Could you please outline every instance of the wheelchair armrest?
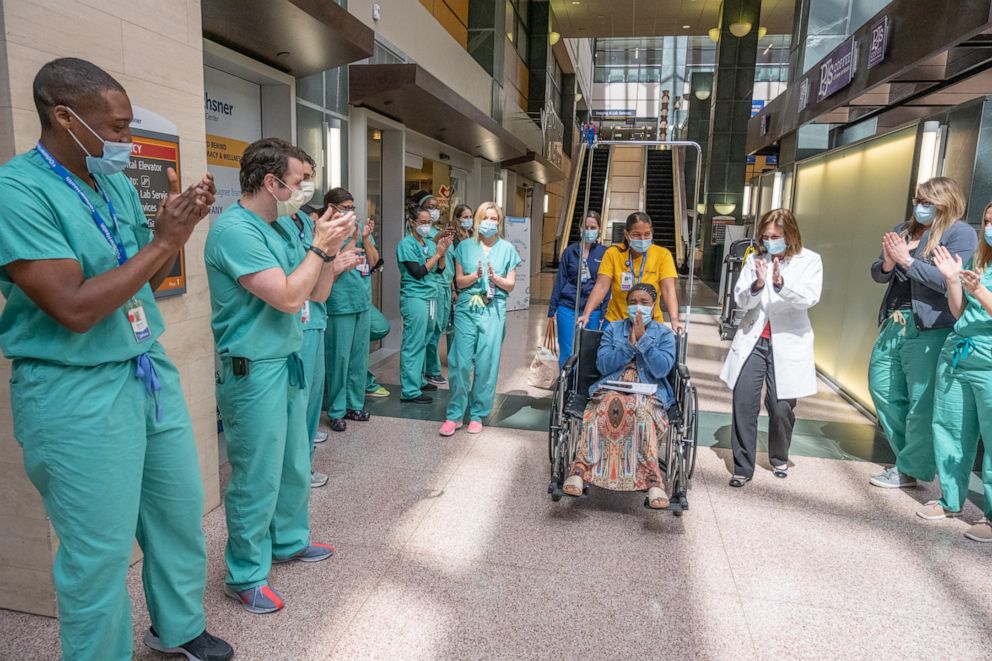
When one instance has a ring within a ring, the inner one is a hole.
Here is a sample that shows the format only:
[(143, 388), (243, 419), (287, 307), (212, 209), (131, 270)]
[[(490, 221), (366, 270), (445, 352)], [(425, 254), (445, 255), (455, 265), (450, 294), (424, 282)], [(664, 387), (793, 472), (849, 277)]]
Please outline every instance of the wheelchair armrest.
[(690, 375), (688, 368), (685, 364), (677, 364), (676, 368), (678, 376), (684, 380), (689, 379)]
[(561, 373), (565, 373), (572, 369), (575, 365), (578, 359), (578, 353), (571, 355), (566, 361), (561, 369)]

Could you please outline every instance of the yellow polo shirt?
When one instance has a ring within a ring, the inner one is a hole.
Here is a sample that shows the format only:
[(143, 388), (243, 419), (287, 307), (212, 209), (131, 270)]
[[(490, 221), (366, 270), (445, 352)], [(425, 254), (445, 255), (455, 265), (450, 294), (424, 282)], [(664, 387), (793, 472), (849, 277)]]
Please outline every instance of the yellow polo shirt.
[(616, 245), (606, 251), (598, 272), (599, 277), (605, 275), (611, 278), (611, 297), (606, 314), (606, 321), (615, 321), (626, 319), (628, 315), (628, 309), (626, 301), (627, 291), (623, 287), (623, 273), (633, 273), (631, 283), (645, 282), (653, 285), (659, 291), (654, 310), (654, 319), (660, 322), (664, 320), (660, 305), (662, 301), (661, 292), (661, 282), (665, 279), (679, 277), (672, 254), (668, 249), (652, 244), (647, 253), (631, 261), (631, 252), (622, 250), (621, 245)]

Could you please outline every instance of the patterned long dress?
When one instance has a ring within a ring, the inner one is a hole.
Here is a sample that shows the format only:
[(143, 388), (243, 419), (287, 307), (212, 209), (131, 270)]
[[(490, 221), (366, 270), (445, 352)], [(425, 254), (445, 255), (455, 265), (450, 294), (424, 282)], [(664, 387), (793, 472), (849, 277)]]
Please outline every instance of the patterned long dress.
[[(663, 488), (662, 477), (658, 462), (658, 448), (669, 427), (667, 415), (661, 403), (652, 395), (631, 394), (601, 389), (589, 400), (583, 416), (583, 440), (579, 444), (570, 475), (580, 475), (584, 482), (615, 491), (642, 491), (655, 486)], [(620, 380), (636, 383), (639, 379), (635, 362), (630, 362)]]

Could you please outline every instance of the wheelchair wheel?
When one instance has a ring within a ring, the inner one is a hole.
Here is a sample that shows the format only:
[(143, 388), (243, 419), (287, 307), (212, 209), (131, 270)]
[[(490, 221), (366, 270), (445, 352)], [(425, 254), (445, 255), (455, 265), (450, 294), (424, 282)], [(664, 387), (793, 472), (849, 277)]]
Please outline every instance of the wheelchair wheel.
[(686, 399), (687, 402), (685, 419), (686, 423), (686, 436), (683, 441), (685, 446), (686, 460), (686, 481), (691, 480), (693, 476), (696, 462), (698, 438), (698, 427), (699, 423), (698, 414), (698, 394), (696, 388), (690, 386), (689, 391), (689, 395)]
[(564, 379), (559, 378), (554, 389), (551, 403), (550, 414), (548, 446), (549, 456), (549, 461), (554, 463), (555, 459), (555, 446), (557, 442), (559, 432), (562, 425), (562, 418)]

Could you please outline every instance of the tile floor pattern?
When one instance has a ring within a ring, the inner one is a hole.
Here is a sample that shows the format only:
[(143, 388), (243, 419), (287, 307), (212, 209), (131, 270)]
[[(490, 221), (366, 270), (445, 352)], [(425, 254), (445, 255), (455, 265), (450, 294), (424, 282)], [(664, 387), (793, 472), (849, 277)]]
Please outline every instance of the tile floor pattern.
[[(963, 519), (927, 524), (913, 515), (918, 506), (935, 495), (930, 486), (895, 493), (869, 488), (867, 478), (880, 470), (874, 441), (872, 424), (827, 387), (800, 406), (793, 468), (787, 481), (771, 477), (765, 457), (753, 483), (742, 491), (728, 488), (727, 393), (716, 378), (727, 344), (718, 340), (712, 315), (694, 318), (690, 366), (702, 399), (701, 447), (688, 512), (681, 518), (644, 509), (641, 495), (591, 491), (587, 498), (552, 503), (547, 495), (547, 433), (510, 419), (479, 434), (439, 438), (436, 421), (378, 416), (317, 447), (316, 467), (332, 476), (327, 487), (313, 491), (311, 516), (314, 539), (335, 544), (339, 554), (325, 563), (274, 567), (271, 582), (287, 596), (287, 609), (271, 616), (251, 616), (222, 595), (225, 525), (222, 507), (204, 517), (209, 559), (206, 605), (210, 630), (236, 644), (239, 659), (697, 658), (702, 659), (987, 659), (992, 653), (992, 549), (967, 541), (961, 534), (981, 513), (969, 502)], [(544, 328), (546, 307), (510, 315), (499, 393), (540, 406), (549, 393), (526, 386), (526, 366)], [(0, 610), (0, 658), (51, 659), (58, 656), (57, 621)], [(137, 659), (160, 658), (139, 643), (149, 619), (143, 603), (139, 563), (130, 569)], [(375, 368), (384, 382), (392, 382), (388, 360)]]

